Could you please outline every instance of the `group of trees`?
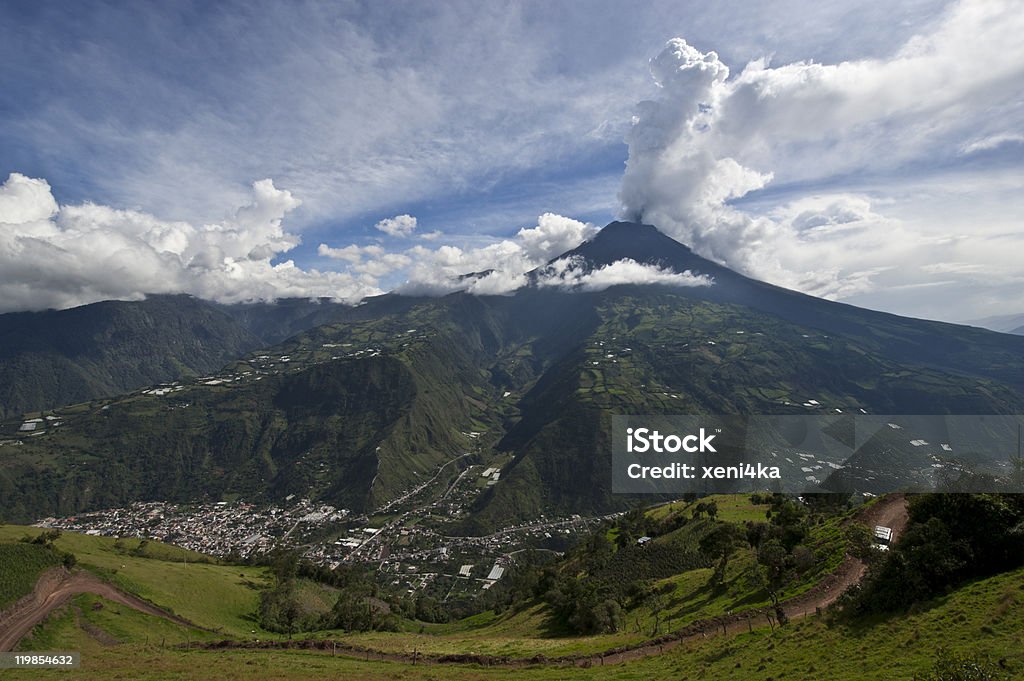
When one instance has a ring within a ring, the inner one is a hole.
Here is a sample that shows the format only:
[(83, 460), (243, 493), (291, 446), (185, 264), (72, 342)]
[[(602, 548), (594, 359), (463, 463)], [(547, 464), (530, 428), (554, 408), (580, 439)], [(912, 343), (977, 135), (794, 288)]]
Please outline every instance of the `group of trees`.
[(858, 614), (902, 611), (914, 604), (943, 594), (968, 580), (992, 575), (1024, 565), (1024, 494), (925, 494), (910, 498), (908, 526), (894, 547), (871, 563), (866, 579), (845, 598), (847, 611)]
[[(268, 563), (274, 578), (274, 586), (261, 593), (258, 615), (261, 626), (271, 631), (290, 634), (305, 631), (340, 629), (345, 631), (398, 630), (398, 621), (389, 604), (378, 597), (378, 587), (370, 574), (356, 566), (340, 566), (334, 570), (302, 561), (294, 551), (280, 551), (271, 554)], [(331, 588), (332, 593), (337, 593), (333, 607), (327, 612), (310, 611), (303, 606), (300, 586), (303, 581), (312, 585)]]
[(771, 505), (766, 514), (768, 522), (748, 522), (745, 527), (746, 543), (756, 552), (756, 563), (755, 578), (768, 595), (779, 624), (786, 624), (787, 617), (781, 605), (782, 590), (795, 579), (814, 567), (817, 559), (814, 551), (804, 544), (810, 529), (810, 513), (805, 505), (792, 498), (776, 494), (751, 500)]
[[(733, 523), (718, 521), (718, 508), (713, 500), (693, 502), (657, 518), (636, 508), (588, 537), (556, 563), (541, 563), (530, 557), (520, 561), (487, 596), (486, 606), (498, 610), (540, 600), (548, 604), (557, 623), (575, 634), (613, 633), (624, 625), (624, 613), (644, 603), (658, 614), (666, 604), (666, 591), (650, 586), (650, 582), (701, 567), (714, 567), (709, 583), (713, 589), (723, 588), (729, 563), (740, 550), (751, 549), (758, 559), (751, 577), (768, 593), (782, 622), (786, 620), (778, 601), (784, 587), (815, 564), (815, 553), (803, 544), (809, 531), (810, 515), (804, 504), (783, 495), (766, 495), (753, 501), (770, 506), (764, 522)], [(640, 537), (662, 537), (689, 525), (688, 541), (654, 541), (638, 544)]]
[(46, 530), (33, 537), (23, 537), (20, 541), (30, 544), (41, 546), (55, 556), (65, 568), (69, 569), (74, 568), (77, 564), (77, 556), (73, 553), (61, 550), (56, 547), (55, 542), (61, 537), (61, 531), (55, 528)]

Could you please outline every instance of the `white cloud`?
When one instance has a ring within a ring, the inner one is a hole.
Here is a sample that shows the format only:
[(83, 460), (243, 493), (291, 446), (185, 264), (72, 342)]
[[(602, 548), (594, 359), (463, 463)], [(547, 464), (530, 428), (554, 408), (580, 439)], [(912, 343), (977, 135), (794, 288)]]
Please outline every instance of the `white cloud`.
[(417, 218), (407, 214), (402, 214), (393, 217), (384, 219), (378, 222), (375, 226), (377, 230), (394, 237), (410, 237), (417, 227)]
[[(509, 293), (527, 284), (526, 273), (545, 264), (552, 258), (574, 248), (597, 233), (597, 228), (592, 225), (551, 213), (545, 213), (539, 217), (536, 226), (519, 230), (515, 237), (473, 248), (461, 248), (447, 244), (433, 250), (419, 245), (405, 252), (413, 261), (405, 283), (398, 287), (400, 291), (422, 294), (463, 290), (478, 294), (495, 295)], [(469, 273), (477, 276), (465, 277)]]
[(18, 173), (12, 173), (0, 189), (0, 219), (9, 223), (29, 224), (44, 221), (56, 214), (58, 210), (57, 202), (52, 195), (50, 186), (45, 180), (29, 178)]
[(598, 227), (551, 213), (545, 213), (538, 218), (538, 226), (518, 231), (517, 237), (526, 256), (533, 261), (544, 262), (574, 248), (584, 241), (596, 235)]
[[(681, 39), (672, 40), (650, 63), (657, 96), (639, 105), (627, 138), (629, 157), (620, 192), (623, 216), (652, 223), (704, 255), (756, 277), (826, 297), (849, 298), (920, 281), (929, 262), (993, 263), (1000, 260), (996, 246), (977, 224), (979, 260), (964, 260), (961, 247), (949, 242), (950, 221), (941, 219), (932, 227), (912, 218), (900, 206), (923, 206), (918, 196), (923, 168), (939, 167), (963, 154), (1019, 142), (1024, 106), (1018, 92), (1024, 77), (1024, 15), (1014, 3), (977, 0), (956, 3), (941, 17), (888, 56), (823, 64), (805, 61), (773, 66), (766, 59), (751, 61), (735, 76), (714, 52), (702, 52)], [(871, 191), (853, 190), (851, 176)], [(836, 187), (830, 191), (807, 191), (807, 186)], [(968, 175), (945, 178), (951, 187)], [(982, 208), (975, 202), (971, 207), (980, 217)]]
[(407, 271), (407, 280), (396, 290), (412, 295), (440, 295), (456, 291), (464, 291), (478, 295), (506, 295), (530, 284), (529, 272), (538, 270), (537, 285), (576, 291), (599, 291), (618, 284), (658, 284), (674, 286), (704, 286), (713, 283), (710, 279), (687, 272), (677, 273), (671, 270), (624, 259), (591, 271), (579, 260), (574, 258), (552, 259), (576, 247), (597, 233), (597, 227), (559, 215), (547, 213), (539, 217), (535, 227), (521, 229), (514, 238), (499, 241), (479, 247), (463, 249), (449, 244), (433, 249), (416, 246), (404, 252), (411, 265)]
[(406, 255), (398, 253), (387, 253), (367, 261), (356, 264), (352, 269), (356, 272), (366, 275), (375, 279), (386, 275), (408, 266), (413, 261), (410, 257)]
[(325, 257), (346, 260), (354, 264), (359, 263), (362, 258), (362, 248), (356, 245), (352, 245), (340, 248), (333, 248), (329, 247), (325, 244), (321, 243), (318, 247), (318, 255)]
[[(462, 290), (483, 294), (503, 294), (516, 290), (526, 283), (525, 273), (545, 264), (552, 258), (574, 248), (598, 232), (593, 225), (551, 213), (539, 216), (536, 226), (519, 230), (513, 238), (494, 241), (481, 246), (463, 247), (447, 244), (432, 248), (419, 244), (400, 252), (387, 252), (379, 245), (334, 247), (324, 244), (319, 245), (318, 254), (324, 257), (347, 261), (351, 271), (376, 286), (381, 278), (387, 278), (398, 285), (398, 290), (405, 293), (432, 295)], [(419, 236), (429, 241), (443, 235), (440, 231)], [(414, 224), (414, 217), (405, 224)]]
[(688, 287), (711, 286), (714, 280), (704, 275), (695, 275), (689, 271), (678, 273), (670, 269), (637, 262), (628, 258), (622, 259), (596, 269), (589, 269), (584, 262), (574, 256), (553, 262), (539, 273), (538, 285), (546, 287), (554, 287), (591, 292), (604, 290), (612, 286), (627, 284), (656, 285)]
[(289, 260), (272, 265), (273, 259), (297, 246), (300, 238), (283, 230), (282, 219), (300, 203), (290, 192), (276, 188), (270, 179), (254, 183), (250, 202), (223, 221), (202, 225), (163, 221), (140, 211), (116, 209), (90, 203), (58, 207), (47, 183), (13, 173), (0, 188), (0, 311), (69, 307), (109, 299), (138, 299), (149, 293), (188, 293), (207, 299), (228, 302), (285, 297), (328, 297), (351, 302), (380, 291), (347, 273), (302, 270)]

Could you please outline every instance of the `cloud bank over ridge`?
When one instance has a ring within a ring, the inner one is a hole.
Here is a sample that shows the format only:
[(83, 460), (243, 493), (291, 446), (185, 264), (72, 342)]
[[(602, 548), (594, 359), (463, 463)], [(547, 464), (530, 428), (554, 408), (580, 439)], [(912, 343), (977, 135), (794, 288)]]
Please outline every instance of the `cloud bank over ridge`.
[[(351, 303), (385, 292), (380, 279), (400, 274), (399, 293), (435, 296), (461, 290), (480, 295), (506, 295), (528, 284), (526, 274), (595, 235), (597, 227), (551, 213), (542, 215), (534, 227), (521, 229), (513, 238), (470, 249), (447, 245), (431, 248), (419, 244), (397, 252), (378, 244), (334, 248), (322, 243), (318, 249), (320, 256), (345, 263), (346, 272), (303, 269), (279, 257), (296, 247), (301, 239), (282, 228), (283, 219), (301, 203), (289, 191), (277, 188), (270, 179), (253, 183), (250, 201), (220, 222), (201, 225), (164, 221), (146, 213), (91, 204), (59, 206), (47, 181), (13, 173), (0, 188), (0, 312), (29, 309), (64, 308), (110, 299), (139, 299), (148, 293), (182, 293), (226, 303), (294, 297), (326, 297)], [(566, 259), (551, 264), (539, 284), (571, 290), (596, 291), (618, 283), (660, 283), (670, 285), (703, 285), (696, 278), (624, 260), (594, 272), (584, 272)], [(402, 215), (380, 221), (376, 227), (390, 237), (408, 239), (416, 229), (416, 217)]]
[(110, 299), (138, 299), (147, 293), (185, 293), (226, 303), (293, 296), (310, 297), (325, 296), (353, 302), (381, 291), (346, 273), (301, 269), (290, 260), (274, 261), (299, 243), (299, 236), (284, 231), (281, 220), (301, 203), (290, 192), (276, 188), (270, 179), (253, 183), (250, 201), (220, 222), (198, 226), (183, 222), (167, 222), (141, 211), (116, 209), (90, 203), (59, 207), (46, 181), (12, 173), (0, 188), (0, 312), (26, 309), (63, 308)]

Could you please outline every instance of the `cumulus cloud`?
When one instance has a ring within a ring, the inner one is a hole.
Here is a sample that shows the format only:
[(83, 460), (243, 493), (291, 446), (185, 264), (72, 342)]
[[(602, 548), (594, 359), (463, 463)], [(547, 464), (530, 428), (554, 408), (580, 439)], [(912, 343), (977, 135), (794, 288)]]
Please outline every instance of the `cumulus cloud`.
[(342, 248), (332, 248), (322, 243), (318, 246), (318, 255), (334, 259), (345, 260), (353, 264), (357, 264), (361, 262), (364, 256), (377, 257), (384, 255), (385, 249), (381, 246), (372, 244), (365, 246), (350, 245)]
[(524, 228), (517, 233), (517, 238), (526, 256), (533, 261), (546, 261), (574, 248), (583, 242), (595, 236), (598, 230), (595, 226), (551, 213), (545, 213), (539, 217), (537, 226), (529, 229)]
[(12, 173), (0, 189), (0, 217), (5, 223), (18, 224), (42, 223), (58, 212), (58, 205), (51, 192), (50, 185), (45, 180), (30, 178), (18, 173)]
[[(919, 265), (955, 257), (951, 245), (919, 222), (888, 216), (886, 194), (908, 166), (939, 166), (947, 159), (1020, 142), (1014, 122), (1021, 119), (1020, 83), (1024, 81), (1024, 15), (1010, 3), (978, 0), (956, 3), (926, 31), (910, 39), (890, 57), (829, 63), (799, 62), (773, 66), (768, 59), (753, 60), (734, 75), (714, 51), (702, 51), (681, 38), (674, 39), (649, 63), (657, 95), (639, 104), (626, 139), (630, 154), (619, 194), (622, 217), (656, 225), (705, 256), (756, 277), (823, 296), (844, 298), (895, 284), (894, 271), (910, 278), (924, 271)], [(843, 190), (852, 175), (868, 186), (874, 177), (882, 192)], [(807, 191), (806, 187), (838, 187), (833, 192)]]
[(417, 218), (407, 214), (402, 214), (389, 218), (383, 219), (375, 225), (376, 229), (384, 233), (394, 237), (410, 237), (417, 227)]
[(538, 285), (544, 287), (553, 287), (590, 292), (604, 290), (612, 286), (627, 284), (639, 284), (687, 287), (710, 286), (714, 280), (704, 275), (695, 275), (688, 270), (679, 274), (671, 269), (642, 263), (626, 258), (598, 268), (591, 269), (579, 257), (568, 257), (556, 260), (540, 271), (537, 281)]
[(598, 230), (595, 226), (552, 213), (545, 213), (539, 217), (536, 226), (520, 229), (512, 239), (506, 239), (480, 247), (464, 249), (449, 244), (432, 250), (419, 245), (408, 251), (415, 263), (408, 273), (407, 281), (399, 287), (400, 291), (414, 293), (436, 293), (462, 290), (481, 295), (497, 295), (510, 293), (528, 284), (527, 273), (546, 264), (549, 260), (579, 245), (596, 234)]
[[(536, 226), (520, 229), (513, 237), (474, 247), (462, 247), (449, 244), (432, 247), (417, 245), (400, 252), (389, 252), (378, 245), (334, 247), (324, 244), (319, 244), (318, 255), (347, 262), (349, 272), (360, 276), (362, 282), (376, 286), (385, 278), (393, 283), (399, 292), (418, 295), (439, 295), (455, 291), (463, 291), (483, 295), (507, 294), (527, 284), (526, 273), (543, 265), (553, 258), (577, 246), (597, 233), (598, 229), (593, 225), (551, 213), (539, 216)], [(430, 241), (442, 236), (440, 231), (419, 235), (423, 239)], [(408, 217), (406, 224), (415, 224), (415, 217), (399, 216), (391, 220)]]
[(228, 302), (298, 296), (322, 296), (351, 302), (380, 291), (350, 274), (301, 269), (290, 260), (276, 263), (272, 261), (295, 247), (300, 238), (282, 229), (284, 215), (301, 205), (299, 200), (266, 179), (253, 184), (250, 202), (222, 221), (203, 225), (163, 221), (147, 213), (92, 204), (58, 206), (46, 181), (12, 173), (0, 188), (0, 311), (69, 307), (109, 299), (139, 299), (148, 293), (188, 293), (207, 299)]

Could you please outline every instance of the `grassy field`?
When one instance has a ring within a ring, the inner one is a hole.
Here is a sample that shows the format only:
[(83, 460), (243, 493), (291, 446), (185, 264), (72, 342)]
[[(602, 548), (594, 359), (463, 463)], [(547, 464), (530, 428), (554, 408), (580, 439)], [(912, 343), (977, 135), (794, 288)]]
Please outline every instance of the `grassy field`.
[(75, 597), (69, 607), (65, 607), (53, 614), (45, 626), (37, 627), (31, 636), (21, 641), (20, 650), (27, 650), (95, 650), (123, 644), (140, 644), (146, 646), (170, 648), (195, 642), (220, 639), (219, 635), (200, 629), (183, 627), (163, 619), (142, 614), (133, 609), (91, 594), (83, 594)]
[[(323, 653), (291, 651), (189, 651), (171, 648), (172, 640), (182, 641), (191, 634), (159, 630), (164, 625), (147, 616), (84, 595), (28, 642), (35, 649), (81, 650), (83, 659), (81, 670), (61, 672), (61, 679), (215, 679), (222, 681), (257, 678), (266, 680), (339, 678), (344, 679), (420, 679), (462, 681), (515, 677), (521, 681), (564, 679), (636, 680), (701, 678), (746, 680), (813, 679), (905, 679), (932, 666), (938, 648), (945, 646), (957, 653), (980, 653), (1001, 665), (1010, 676), (1024, 674), (1024, 569), (973, 583), (908, 615), (847, 625), (812, 616), (775, 631), (764, 629), (729, 637), (718, 636), (690, 641), (659, 656), (591, 669), (535, 667), (515, 669), (401, 664), (360, 660)], [(3, 678), (33, 678), (38, 672), (5, 671)], [(158, 634), (166, 638), (166, 649), (155, 640)]]
[[(221, 630), (225, 635), (251, 636), (254, 629), (260, 635), (267, 636), (251, 618), (257, 607), (260, 589), (270, 584), (266, 571), (262, 568), (216, 564), (207, 556), (158, 542), (90, 536), (64, 532), (54, 545), (59, 549), (75, 554), (79, 565), (100, 575), (126, 591), (133, 593), (202, 627)], [(5, 542), (15, 542), (25, 535), (34, 536), (42, 531), (37, 528), (4, 525), (0, 530), (0, 547)]]
[(46, 546), (20, 543), (0, 543), (0, 611), (31, 592), (40, 575), (47, 569), (59, 565), (61, 561), (56, 552)]
[(690, 515), (694, 507), (699, 503), (715, 502), (717, 509), (717, 519), (728, 522), (765, 521), (765, 513), (770, 507), (766, 504), (753, 504), (750, 500), (750, 495), (742, 494), (720, 495), (708, 496), (692, 502), (679, 501), (671, 502), (654, 507), (647, 511), (648, 515), (657, 520), (663, 520), (671, 516), (679, 514)]

